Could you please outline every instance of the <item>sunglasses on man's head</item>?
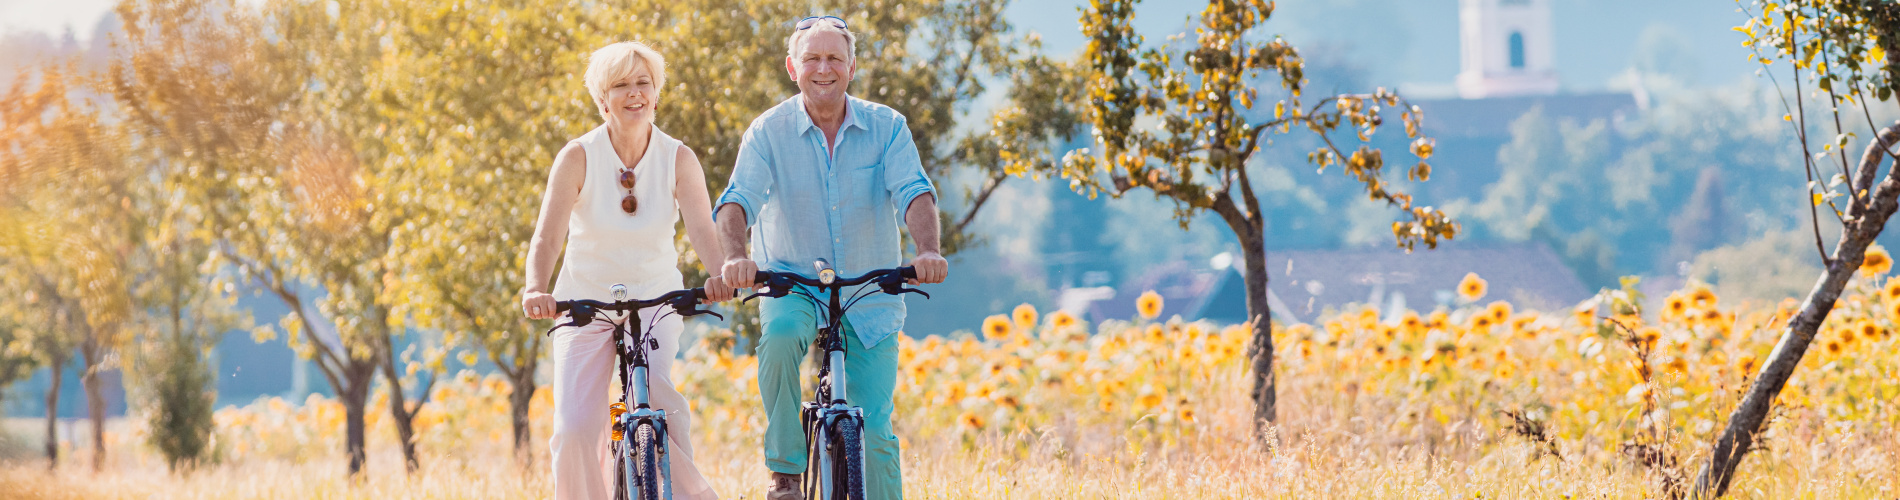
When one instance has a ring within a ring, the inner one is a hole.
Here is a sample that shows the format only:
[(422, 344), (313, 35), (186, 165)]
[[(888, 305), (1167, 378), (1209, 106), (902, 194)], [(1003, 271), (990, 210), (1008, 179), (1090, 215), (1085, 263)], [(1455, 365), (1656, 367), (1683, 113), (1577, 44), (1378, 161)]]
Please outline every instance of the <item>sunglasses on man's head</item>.
[(833, 27), (843, 30), (848, 29), (845, 21), (841, 18), (834, 16), (815, 16), (805, 18), (796, 23), (796, 27), (799, 31), (811, 28), (821, 21), (829, 21)]

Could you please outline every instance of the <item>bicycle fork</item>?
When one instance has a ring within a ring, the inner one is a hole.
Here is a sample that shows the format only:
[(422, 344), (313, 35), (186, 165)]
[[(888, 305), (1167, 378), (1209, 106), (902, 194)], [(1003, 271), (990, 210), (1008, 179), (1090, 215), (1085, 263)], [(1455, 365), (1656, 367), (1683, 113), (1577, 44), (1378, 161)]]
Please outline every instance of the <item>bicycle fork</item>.
[[(836, 494), (829, 490), (838, 484), (837, 471), (838, 464), (834, 462), (834, 448), (843, 448), (831, 431), (839, 420), (848, 418), (857, 422), (861, 440), (864, 419), (862, 408), (849, 405), (844, 396), (847, 388), (844, 351), (840, 349), (827, 349), (825, 366), (817, 401), (803, 403), (801, 417), (807, 440), (808, 471), (805, 477), (807, 499), (831, 498)], [(859, 456), (859, 464), (864, 462)]]
[[(664, 411), (651, 407), (650, 396), (649, 368), (644, 361), (645, 356), (630, 351), (622, 353), (628, 357), (623, 362), (623, 395), (631, 395), (632, 410), (625, 409), (625, 403), (614, 416), (614, 425), (617, 437), (621, 436), (622, 452), (629, 455), (629, 459), (622, 461), (629, 470), (618, 472), (632, 478), (637, 473), (638, 466), (631, 457), (636, 445), (633, 434), (640, 422), (650, 422), (654, 430), (655, 448), (658, 453), (657, 466), (661, 499), (672, 499), (668, 431)], [(646, 345), (636, 345), (631, 349), (645, 349)]]

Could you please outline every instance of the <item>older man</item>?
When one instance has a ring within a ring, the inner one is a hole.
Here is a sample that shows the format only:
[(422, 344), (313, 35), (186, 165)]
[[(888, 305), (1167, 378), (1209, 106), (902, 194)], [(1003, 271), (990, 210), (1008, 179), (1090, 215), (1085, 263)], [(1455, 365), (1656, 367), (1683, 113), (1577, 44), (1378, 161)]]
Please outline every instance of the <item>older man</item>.
[[(855, 71), (855, 37), (842, 19), (828, 16), (803, 19), (789, 37), (786, 69), (802, 93), (777, 105), (753, 121), (744, 136), (729, 185), (716, 204), (718, 225), (729, 255), (720, 273), (728, 285), (750, 288), (759, 265), (748, 255), (748, 228), (756, 229), (759, 261), (769, 270), (810, 274), (814, 260), (824, 258), (845, 276), (903, 264), (895, 212), (901, 209), (917, 251), (910, 264), (917, 269), (919, 283), (939, 283), (947, 276), (948, 262), (939, 253), (939, 223), (934, 186), (926, 176), (905, 117), (886, 106), (851, 97), (846, 91)], [(816, 335), (817, 305), (802, 296), (765, 299), (760, 308), (763, 330), (758, 349), (758, 382), (768, 420), (764, 446), (767, 467), (773, 472), (767, 500), (800, 499), (799, 476), (806, 468), (805, 437), (800, 422), (800, 365)], [(865, 410), (866, 495), (874, 499), (898, 499), (902, 494), (898, 444), (890, 423), (898, 355), (894, 336), (904, 323), (905, 305), (900, 296), (875, 295), (860, 302), (845, 315), (847, 398)]]

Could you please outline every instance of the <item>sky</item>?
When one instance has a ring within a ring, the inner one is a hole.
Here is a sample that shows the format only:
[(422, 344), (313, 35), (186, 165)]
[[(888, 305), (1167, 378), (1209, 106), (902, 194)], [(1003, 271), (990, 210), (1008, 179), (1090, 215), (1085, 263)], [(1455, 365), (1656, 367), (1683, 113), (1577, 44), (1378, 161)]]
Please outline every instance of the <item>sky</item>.
[(0, 32), (36, 31), (57, 36), (70, 27), (77, 39), (90, 40), (92, 30), (102, 16), (111, 10), (117, 0), (0, 0)]
[[(1742, 58), (1738, 35), (1728, 29), (1743, 20), (1732, 1), (1551, 0), (1559, 77), (1568, 91), (1590, 91), (1613, 87), (1619, 76), (1639, 57), (1659, 58), (1691, 85), (1726, 85), (1751, 76), (1755, 68)], [(1274, 18), (1261, 30), (1262, 36), (1283, 35), (1313, 58), (1334, 58), (1361, 71), (1374, 85), (1446, 90), (1457, 72), (1457, 0), (1281, 0)], [(115, 0), (0, 0), (0, 32), (36, 31), (59, 37), (69, 26), (77, 40), (88, 41), (99, 18), (111, 10)], [(1004, 13), (1020, 30), (1039, 32), (1049, 53), (1071, 55), (1084, 43), (1076, 25), (1077, 9), (1088, 0), (1016, 0)], [(1197, 16), (1206, 3), (1192, 0), (1151, 0), (1136, 6), (1136, 29), (1152, 43), (1184, 30), (1190, 19)]]

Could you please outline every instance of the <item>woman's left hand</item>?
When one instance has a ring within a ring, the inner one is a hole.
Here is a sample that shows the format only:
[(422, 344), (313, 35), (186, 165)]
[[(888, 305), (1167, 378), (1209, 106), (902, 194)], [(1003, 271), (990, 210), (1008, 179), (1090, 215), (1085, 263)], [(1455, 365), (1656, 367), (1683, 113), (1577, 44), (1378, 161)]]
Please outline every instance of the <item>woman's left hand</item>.
[(703, 287), (706, 294), (706, 298), (702, 303), (710, 304), (728, 301), (734, 296), (734, 289), (726, 284), (726, 282), (719, 276), (713, 276), (704, 281)]

